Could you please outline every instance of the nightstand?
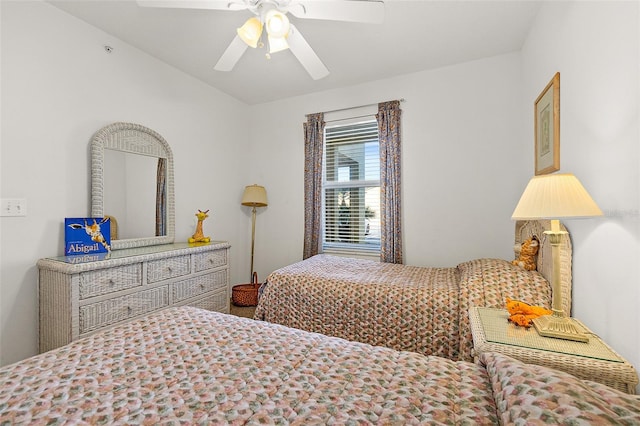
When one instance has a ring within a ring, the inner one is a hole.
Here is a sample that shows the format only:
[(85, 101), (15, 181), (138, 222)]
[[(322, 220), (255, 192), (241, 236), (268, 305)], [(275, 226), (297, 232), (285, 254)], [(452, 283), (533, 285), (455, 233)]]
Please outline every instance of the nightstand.
[(624, 359), (579, 321), (578, 322), (589, 336), (589, 342), (585, 343), (540, 336), (533, 327), (527, 328), (516, 326), (508, 321), (508, 312), (502, 309), (475, 307), (469, 311), (474, 347), (473, 352), (476, 363), (480, 354), (487, 352), (498, 352), (527, 363), (549, 367), (566, 372), (582, 379), (598, 382), (634, 395), (638, 382), (638, 376), (633, 366)]

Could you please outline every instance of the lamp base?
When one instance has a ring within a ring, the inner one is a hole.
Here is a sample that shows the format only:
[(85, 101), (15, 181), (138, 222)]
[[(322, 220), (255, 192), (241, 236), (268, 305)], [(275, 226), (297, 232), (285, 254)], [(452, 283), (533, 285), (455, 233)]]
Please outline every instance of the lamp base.
[(556, 315), (546, 315), (533, 319), (532, 321), (539, 335), (547, 337), (576, 341), (585, 343), (589, 341), (588, 335), (583, 332), (583, 328), (570, 317), (563, 317)]

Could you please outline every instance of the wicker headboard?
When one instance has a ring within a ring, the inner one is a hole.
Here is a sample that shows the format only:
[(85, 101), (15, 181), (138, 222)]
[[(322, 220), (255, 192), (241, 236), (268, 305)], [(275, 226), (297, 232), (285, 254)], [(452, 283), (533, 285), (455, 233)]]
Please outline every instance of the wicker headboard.
[[(540, 242), (540, 246), (537, 258), (537, 270), (551, 283), (552, 278), (553, 264), (551, 249), (551, 245), (544, 231), (552, 228), (549, 220), (544, 220), (536, 221), (532, 220), (530, 221), (517, 221), (515, 229), (515, 245), (514, 249), (517, 257), (522, 242), (535, 235)], [(562, 304), (563, 309), (567, 315), (571, 315), (572, 273), (572, 248), (569, 233), (563, 237), (560, 247), (560, 276), (562, 292)], [(561, 224), (561, 230), (567, 231), (564, 225)]]

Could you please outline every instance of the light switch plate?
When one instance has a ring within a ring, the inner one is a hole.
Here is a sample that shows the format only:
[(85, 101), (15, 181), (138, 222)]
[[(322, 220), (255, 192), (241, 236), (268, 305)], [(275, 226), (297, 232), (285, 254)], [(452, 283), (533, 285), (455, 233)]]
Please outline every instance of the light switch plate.
[(20, 198), (2, 198), (0, 204), (0, 216), (27, 216), (27, 204), (26, 199)]

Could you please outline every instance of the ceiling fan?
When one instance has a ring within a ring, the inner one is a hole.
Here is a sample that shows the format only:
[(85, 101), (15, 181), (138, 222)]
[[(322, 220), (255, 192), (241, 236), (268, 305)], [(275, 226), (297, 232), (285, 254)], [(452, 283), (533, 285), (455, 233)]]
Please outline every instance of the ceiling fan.
[(384, 4), (382, 0), (136, 0), (140, 6), (148, 7), (223, 10), (233, 11), (250, 10), (255, 16), (250, 18), (237, 30), (237, 34), (213, 68), (219, 71), (231, 71), (248, 47), (263, 47), (262, 38), (265, 30), (269, 48), (267, 59), (272, 53), (289, 49), (315, 81), (328, 75), (329, 71), (299, 31), (287, 18), (288, 13), (297, 18), (369, 23), (382, 23), (384, 16)]

